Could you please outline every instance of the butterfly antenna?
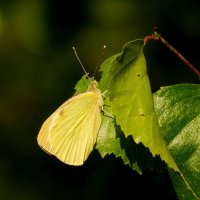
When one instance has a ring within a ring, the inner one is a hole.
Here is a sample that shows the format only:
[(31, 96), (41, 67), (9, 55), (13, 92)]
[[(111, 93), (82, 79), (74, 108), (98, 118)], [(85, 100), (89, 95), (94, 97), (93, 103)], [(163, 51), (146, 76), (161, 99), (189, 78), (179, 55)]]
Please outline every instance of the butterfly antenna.
[(93, 75), (93, 77), (96, 73), (100, 65), (100, 61), (102, 60), (102, 57), (107, 47), (108, 46), (104, 45), (101, 51), (101, 55), (99, 59), (97, 60), (99, 60), (98, 63), (99, 63), (95, 69)]
[(79, 57), (78, 56), (78, 55), (76, 51), (75, 47), (72, 47), (72, 48), (74, 52), (76, 57), (80, 64), (88, 79), (90, 79), (90, 77), (89, 77), (87, 72), (84, 67)]

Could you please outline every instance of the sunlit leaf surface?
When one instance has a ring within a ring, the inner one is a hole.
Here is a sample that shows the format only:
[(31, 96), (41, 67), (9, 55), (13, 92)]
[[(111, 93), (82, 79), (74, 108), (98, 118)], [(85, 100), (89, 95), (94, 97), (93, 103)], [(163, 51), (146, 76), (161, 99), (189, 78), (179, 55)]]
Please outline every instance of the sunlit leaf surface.
[(146, 63), (145, 58), (143, 52), (143, 40), (136, 40), (127, 43), (123, 48), (122, 52), (116, 56), (116, 59), (112, 63), (109, 71), (110, 83), (110, 97), (112, 112), (116, 119), (116, 123), (120, 126), (126, 137), (131, 135), (136, 143), (141, 143), (148, 147), (151, 152), (154, 156), (157, 154), (172, 168), (178, 171), (178, 169), (166, 146), (164, 141), (160, 133), (157, 117), (153, 104), (153, 100), (148, 76), (147, 74)]
[(159, 119), (159, 123), (161, 127), (161, 132), (168, 147), (185, 180), (179, 174), (174, 172), (170, 170), (170, 174), (179, 198), (185, 200), (191, 200), (200, 198), (200, 85), (194, 84), (180, 84), (178, 85), (170, 86), (161, 88), (158, 92), (155, 93), (154, 98), (155, 108)]

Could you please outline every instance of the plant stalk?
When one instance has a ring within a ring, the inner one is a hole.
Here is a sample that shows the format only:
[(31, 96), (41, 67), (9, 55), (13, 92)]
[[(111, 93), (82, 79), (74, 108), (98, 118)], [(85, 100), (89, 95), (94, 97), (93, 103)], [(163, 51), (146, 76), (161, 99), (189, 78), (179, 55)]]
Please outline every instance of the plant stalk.
[(148, 36), (147, 35), (144, 39), (144, 44), (148, 43), (146, 42), (150, 40), (155, 40), (159, 41), (163, 44), (170, 50), (180, 58), (194, 73), (200, 78), (200, 71), (195, 68), (183, 55), (179, 52), (170, 44), (156, 31), (154, 31), (154, 33), (152, 35)]

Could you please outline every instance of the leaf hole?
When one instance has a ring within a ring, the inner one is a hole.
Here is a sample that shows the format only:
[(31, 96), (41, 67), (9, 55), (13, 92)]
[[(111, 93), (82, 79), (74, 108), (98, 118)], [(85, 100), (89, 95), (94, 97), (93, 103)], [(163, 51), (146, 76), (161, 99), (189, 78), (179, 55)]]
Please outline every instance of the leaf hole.
[(142, 113), (138, 115), (144, 117), (145, 115), (146, 114)]
[(140, 77), (141, 73), (137, 74), (136, 73), (136, 77)]

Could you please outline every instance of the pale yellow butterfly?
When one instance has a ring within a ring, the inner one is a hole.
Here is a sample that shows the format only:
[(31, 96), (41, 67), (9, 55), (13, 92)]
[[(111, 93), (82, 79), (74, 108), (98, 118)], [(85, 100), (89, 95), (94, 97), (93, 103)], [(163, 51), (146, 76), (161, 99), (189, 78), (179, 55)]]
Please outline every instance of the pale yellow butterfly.
[(42, 126), (37, 138), (38, 143), (40, 147), (48, 153), (54, 155), (60, 160), (67, 164), (72, 165), (82, 165), (92, 151), (96, 141), (98, 132), (100, 128), (101, 122), (101, 111), (103, 107), (103, 100), (101, 92), (98, 88), (98, 83), (94, 79), (90, 84), (87, 91), (71, 98), (64, 103), (46, 120)]

